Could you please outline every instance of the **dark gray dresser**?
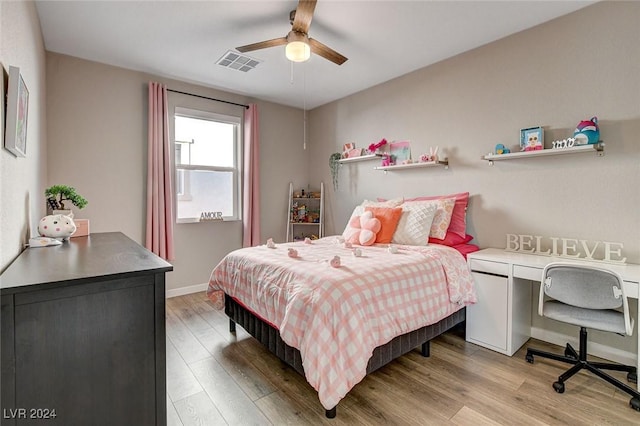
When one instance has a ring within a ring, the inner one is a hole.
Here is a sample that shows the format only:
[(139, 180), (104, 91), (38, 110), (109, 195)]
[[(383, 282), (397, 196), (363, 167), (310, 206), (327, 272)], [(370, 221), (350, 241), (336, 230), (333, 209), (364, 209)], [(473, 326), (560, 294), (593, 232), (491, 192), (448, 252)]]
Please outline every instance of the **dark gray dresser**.
[(60, 246), (26, 249), (0, 276), (1, 328), (1, 425), (37, 424), (42, 425), (166, 425), (165, 273), (173, 269), (172, 265), (147, 250), (121, 233), (113, 232), (74, 238)]

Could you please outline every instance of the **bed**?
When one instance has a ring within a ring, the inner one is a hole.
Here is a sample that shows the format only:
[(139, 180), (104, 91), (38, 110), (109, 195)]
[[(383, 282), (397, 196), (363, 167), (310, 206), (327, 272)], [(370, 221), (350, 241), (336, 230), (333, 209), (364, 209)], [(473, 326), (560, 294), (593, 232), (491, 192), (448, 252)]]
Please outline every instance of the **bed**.
[(353, 248), (343, 242), (339, 235), (312, 241), (288, 243), (239, 249), (226, 256), (212, 271), (207, 294), (218, 308), (223, 308), (230, 319), (230, 332), (237, 323), (281, 359), (303, 375), (316, 391), (328, 418), (335, 417), (338, 402), (368, 374), (417, 347), (422, 346), (422, 354), (428, 357), (430, 340), (465, 320), (465, 307), (476, 301), (473, 281), (461, 250), (444, 245), (432, 244), (421, 246), (378, 244), (358, 248), (361, 256), (355, 256)]

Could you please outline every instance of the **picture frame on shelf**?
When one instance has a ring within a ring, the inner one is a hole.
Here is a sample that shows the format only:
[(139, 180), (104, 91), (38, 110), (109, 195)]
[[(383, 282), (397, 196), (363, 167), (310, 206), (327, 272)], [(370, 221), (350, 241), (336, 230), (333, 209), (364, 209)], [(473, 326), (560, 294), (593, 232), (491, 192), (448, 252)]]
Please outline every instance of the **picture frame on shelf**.
[(406, 161), (411, 159), (410, 141), (395, 141), (389, 144), (389, 153), (395, 162), (395, 164), (402, 164)]
[(540, 150), (544, 149), (544, 135), (543, 128), (539, 126), (540, 127), (534, 127), (522, 129), (520, 131), (520, 145), (521, 151), (533, 151)]
[(342, 158), (353, 158), (361, 156), (363, 150), (361, 149), (356, 148), (356, 144), (352, 142), (350, 143), (345, 143), (343, 146), (343, 151)]
[(7, 95), (6, 118), (6, 123), (4, 139), (4, 145), (7, 150), (17, 157), (26, 157), (28, 110), (29, 92), (18, 67), (9, 66), (9, 73)]

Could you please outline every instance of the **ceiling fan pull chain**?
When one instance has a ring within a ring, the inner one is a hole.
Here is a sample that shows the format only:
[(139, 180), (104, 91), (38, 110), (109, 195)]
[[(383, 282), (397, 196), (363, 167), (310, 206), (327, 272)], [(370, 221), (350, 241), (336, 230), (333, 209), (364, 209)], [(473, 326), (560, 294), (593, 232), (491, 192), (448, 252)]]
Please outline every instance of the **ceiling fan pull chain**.
[(290, 61), (290, 84), (293, 85), (294, 81), (294, 62)]
[(306, 98), (306, 67), (303, 63), (303, 71), (302, 69), (303, 74), (302, 79), (303, 77), (303, 150), (306, 150), (306, 143), (307, 139), (306, 135), (307, 123)]

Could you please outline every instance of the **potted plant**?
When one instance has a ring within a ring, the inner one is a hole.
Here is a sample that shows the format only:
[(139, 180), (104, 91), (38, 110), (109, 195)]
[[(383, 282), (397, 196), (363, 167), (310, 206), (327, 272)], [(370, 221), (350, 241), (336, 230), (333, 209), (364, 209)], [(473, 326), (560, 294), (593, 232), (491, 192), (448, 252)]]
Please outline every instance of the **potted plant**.
[(329, 163), (332, 179), (334, 190), (338, 190), (338, 177), (340, 164), (339, 161), (342, 157), (342, 155), (339, 151), (330, 155)]
[(76, 192), (75, 188), (64, 185), (55, 185), (45, 190), (45, 194), (49, 208), (53, 210), (68, 210), (68, 207), (63, 202), (68, 201), (81, 210), (83, 208), (88, 204), (88, 201)]

